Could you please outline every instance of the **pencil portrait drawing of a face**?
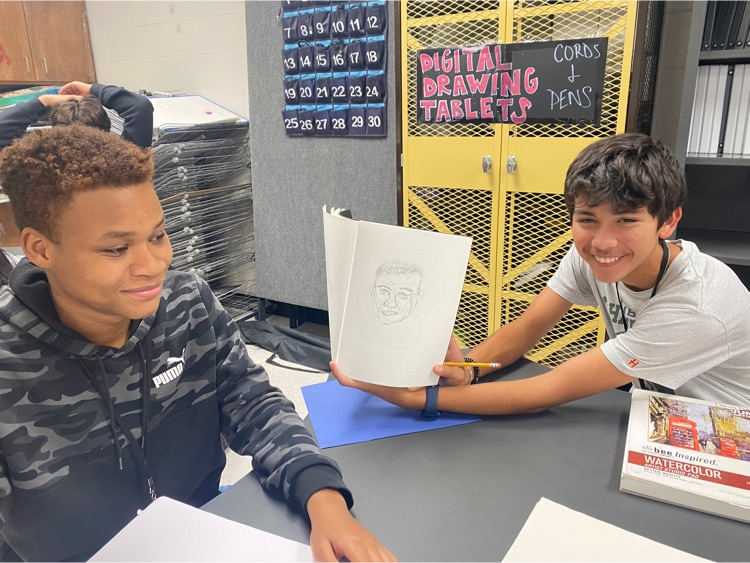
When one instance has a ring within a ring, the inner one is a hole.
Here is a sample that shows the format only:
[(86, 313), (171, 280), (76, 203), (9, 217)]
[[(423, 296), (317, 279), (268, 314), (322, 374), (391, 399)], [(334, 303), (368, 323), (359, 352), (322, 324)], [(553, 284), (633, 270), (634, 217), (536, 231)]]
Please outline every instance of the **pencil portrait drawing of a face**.
[(421, 287), (424, 274), (422, 269), (419, 265), (399, 260), (394, 260), (384, 263), (377, 269), (374, 282), (370, 289), (373, 310), (382, 325), (392, 325), (400, 322), (407, 318), (414, 312), (423, 294)]

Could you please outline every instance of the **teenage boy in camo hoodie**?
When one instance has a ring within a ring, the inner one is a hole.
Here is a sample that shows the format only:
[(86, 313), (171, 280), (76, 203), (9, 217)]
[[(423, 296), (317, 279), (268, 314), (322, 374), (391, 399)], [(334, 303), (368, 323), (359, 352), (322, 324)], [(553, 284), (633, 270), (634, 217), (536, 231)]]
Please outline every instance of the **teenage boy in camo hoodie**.
[(151, 182), (153, 166), (149, 153), (115, 136), (90, 127), (71, 125), (31, 132), (0, 153), (0, 183), (9, 196), (27, 260), (18, 265), (0, 294), (0, 534), (8, 547), (25, 560), (87, 560), (158, 494), (199, 507), (215, 496), (225, 461), (221, 435), (235, 452), (253, 456), (255, 471), (264, 486), (310, 517), (312, 552), (317, 559), (390, 560), (394, 557), (347, 512), (353, 503), (336, 463), (322, 455), (291, 404), (268, 380), (265, 371), (250, 360), (235, 324), (200, 277), (168, 270), (172, 256), (164, 216)]

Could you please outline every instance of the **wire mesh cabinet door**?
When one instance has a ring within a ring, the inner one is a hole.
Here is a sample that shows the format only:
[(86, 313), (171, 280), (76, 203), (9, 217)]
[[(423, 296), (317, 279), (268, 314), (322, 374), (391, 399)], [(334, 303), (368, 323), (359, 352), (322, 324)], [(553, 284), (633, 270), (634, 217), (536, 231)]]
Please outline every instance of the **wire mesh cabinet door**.
[[(625, 1), (535, 1), (471, 0), (460, 2), (424, 2), (409, 0), (401, 3), (402, 110), (404, 222), (409, 227), (473, 236), (472, 250), (454, 331), (463, 346), (471, 347), (504, 324), (518, 317), (548, 281), (571, 242), (570, 226), (562, 195), (565, 171), (577, 152), (592, 142), (624, 131), (637, 3)], [(607, 37), (607, 48), (600, 123), (596, 124), (419, 123), (417, 117), (417, 54), (420, 50), (500, 43), (519, 43), (531, 41), (559, 41), (590, 37)], [(577, 306), (526, 357), (553, 367), (595, 345), (604, 338), (597, 309)]]

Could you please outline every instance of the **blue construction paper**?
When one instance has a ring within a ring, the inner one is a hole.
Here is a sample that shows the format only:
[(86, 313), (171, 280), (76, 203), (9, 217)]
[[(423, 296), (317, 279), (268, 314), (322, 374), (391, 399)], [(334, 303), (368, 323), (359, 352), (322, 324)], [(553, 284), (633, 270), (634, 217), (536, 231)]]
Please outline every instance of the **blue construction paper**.
[(394, 436), (443, 428), (476, 422), (481, 420), (479, 416), (450, 413), (444, 413), (438, 418), (423, 418), (418, 411), (406, 410), (388, 403), (378, 398), (358, 390), (341, 386), (336, 380), (302, 387), (302, 392), (320, 449), (379, 439)]

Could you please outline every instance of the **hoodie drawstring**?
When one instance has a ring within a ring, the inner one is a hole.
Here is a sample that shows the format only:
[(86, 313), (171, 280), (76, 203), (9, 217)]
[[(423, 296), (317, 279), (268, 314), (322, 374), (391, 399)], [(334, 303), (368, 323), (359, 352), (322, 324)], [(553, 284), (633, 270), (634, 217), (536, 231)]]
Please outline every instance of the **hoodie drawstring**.
[(141, 381), (142, 403), (142, 432), (141, 447), (146, 456), (147, 437), (149, 416), (150, 396), (150, 389), (152, 381), (153, 365), (153, 359), (152, 355), (153, 349), (153, 344), (150, 338), (146, 338), (146, 350), (144, 351), (142, 343), (139, 340), (138, 349), (141, 360), (143, 372), (143, 376)]
[[(142, 344), (138, 342), (138, 352), (140, 357), (142, 369), (141, 380), (142, 404), (142, 436), (140, 444), (136, 441), (127, 425), (115, 408), (105, 381), (101, 382), (96, 379), (81, 358), (77, 358), (92, 385), (103, 400), (108, 410), (110, 421), (110, 427), (113, 437), (120, 469), (123, 470), (122, 448), (117, 435), (117, 427), (124, 434), (134, 454), (139, 460), (143, 466), (148, 487), (148, 491), (152, 501), (158, 498), (153, 478), (149, 470), (146, 455), (147, 437), (153, 362), (152, 354), (153, 350), (153, 342), (146, 337), (146, 347), (145, 352)], [(107, 378), (103, 359), (96, 355), (103, 378)]]
[[(120, 470), (123, 470), (122, 448), (119, 440), (117, 434), (114, 406), (106, 383), (101, 384), (93, 375), (86, 364), (81, 358), (77, 358), (88, 378), (104, 402), (109, 414), (109, 422)], [(101, 358), (97, 356), (101, 371), (102, 377), (106, 377), (104, 367)]]

